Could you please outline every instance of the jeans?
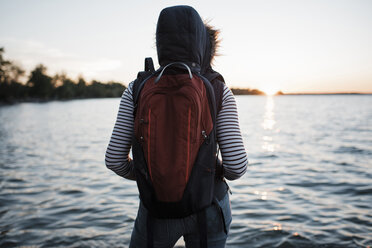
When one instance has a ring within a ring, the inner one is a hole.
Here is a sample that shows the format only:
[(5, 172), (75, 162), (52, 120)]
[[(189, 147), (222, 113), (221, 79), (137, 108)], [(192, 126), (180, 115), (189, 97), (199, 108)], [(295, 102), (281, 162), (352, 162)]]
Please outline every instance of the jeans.
[[(200, 245), (198, 229), (197, 216), (198, 215), (194, 214), (187, 217), (178, 219), (154, 219), (153, 226), (154, 224), (154, 248), (166, 248), (173, 247), (180, 237), (183, 236), (186, 247), (198, 248)], [(228, 192), (221, 201), (216, 200), (216, 202), (206, 209), (207, 227), (207, 237), (208, 247), (219, 248), (225, 247), (226, 240), (232, 219), (231, 212), (231, 207)], [(133, 248), (140, 248), (147, 247), (147, 224), (146, 226), (148, 212), (141, 202), (139, 208), (131, 238), (130, 247)]]

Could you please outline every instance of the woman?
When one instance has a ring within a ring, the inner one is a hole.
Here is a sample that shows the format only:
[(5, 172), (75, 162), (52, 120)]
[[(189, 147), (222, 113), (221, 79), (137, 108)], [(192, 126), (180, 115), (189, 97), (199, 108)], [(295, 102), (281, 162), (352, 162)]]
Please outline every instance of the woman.
[[(239, 179), (245, 172), (248, 163), (239, 127), (236, 105), (234, 97), (229, 89), (224, 85), (222, 77), (211, 69), (210, 63), (216, 52), (218, 32), (211, 27), (205, 26), (197, 12), (189, 6), (176, 6), (164, 9), (160, 14), (156, 34), (158, 58), (161, 66), (177, 61), (182, 61), (191, 66), (195, 67), (211, 81), (216, 94), (218, 110), (217, 121), (217, 138), (222, 156), (223, 177), (229, 180)], [(133, 114), (133, 81), (123, 94), (116, 123), (106, 153), (106, 166), (120, 176), (132, 180), (136, 179), (133, 162), (129, 156), (134, 125)], [(153, 219), (153, 240), (151, 245), (155, 247), (173, 247), (179, 238), (183, 236), (187, 247), (199, 247), (201, 238), (198, 227), (196, 213), (184, 218), (172, 219)], [(206, 209), (207, 229), (207, 241), (208, 247), (224, 247), (232, 218), (227, 186), (221, 178), (216, 178), (215, 188), (216, 202)], [(130, 247), (144, 247), (148, 244), (147, 231), (148, 210), (140, 203), (138, 213), (132, 234)]]

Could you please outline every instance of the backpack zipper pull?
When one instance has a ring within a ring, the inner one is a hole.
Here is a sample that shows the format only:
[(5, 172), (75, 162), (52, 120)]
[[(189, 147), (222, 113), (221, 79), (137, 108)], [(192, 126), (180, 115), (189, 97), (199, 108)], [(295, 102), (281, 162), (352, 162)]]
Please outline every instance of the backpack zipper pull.
[(202, 135), (205, 140), (207, 137), (206, 133), (203, 129), (202, 131)]
[(209, 144), (209, 136), (207, 135), (205, 130), (202, 130), (202, 135), (204, 139), (206, 144)]
[(140, 119), (139, 123), (140, 121), (140, 124), (148, 124), (150, 122), (143, 120), (145, 119)]

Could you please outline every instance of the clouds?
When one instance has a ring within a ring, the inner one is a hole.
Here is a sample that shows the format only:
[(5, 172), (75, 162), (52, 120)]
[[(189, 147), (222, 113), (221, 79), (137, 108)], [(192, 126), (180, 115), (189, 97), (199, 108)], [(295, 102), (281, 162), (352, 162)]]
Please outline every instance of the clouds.
[[(335, 2), (331, 0), (317, 1), (295, 1), (289, 0), (243, 1), (227, 5), (225, 1), (185, 1), (197, 9), (203, 18), (212, 20), (212, 24), (221, 30), (221, 56), (216, 59), (214, 68), (223, 74), (229, 86), (256, 88), (261, 89), (276, 86), (285, 92), (312, 91), (353, 91), (372, 92), (371, 76), (372, 66), (372, 31), (371, 1), (363, 0), (348, 1), (343, 0)], [(152, 56), (156, 64), (156, 51), (154, 39), (158, 14), (162, 8), (179, 3), (169, 0), (148, 2), (145, 9), (142, 1), (114, 1), (109, 4), (101, 1), (26, 1), (22, 4), (9, 0), (2, 0), (0, 4), (0, 8), (3, 12), (0, 24), (0, 46), (5, 46), (7, 58), (19, 61), (23, 67), (29, 71), (38, 63), (42, 63), (48, 67), (50, 74), (63, 71), (72, 77), (82, 75), (88, 80), (95, 79), (103, 81), (112, 80), (128, 83), (136, 77), (138, 71), (143, 69), (143, 58)]]
[(16, 62), (29, 72), (37, 65), (41, 63), (45, 65), (48, 69), (48, 73), (52, 74), (64, 72), (69, 76), (75, 78), (80, 75), (89, 80), (95, 79), (104, 81), (113, 80), (119, 80), (122, 63), (120, 59), (107, 58), (93, 55), (85, 56), (61, 50), (57, 48), (51, 47), (39, 41), (33, 40), (23, 40), (10, 37), (0, 37), (2, 43), (0, 45), (5, 47), (5, 54), (6, 58)]

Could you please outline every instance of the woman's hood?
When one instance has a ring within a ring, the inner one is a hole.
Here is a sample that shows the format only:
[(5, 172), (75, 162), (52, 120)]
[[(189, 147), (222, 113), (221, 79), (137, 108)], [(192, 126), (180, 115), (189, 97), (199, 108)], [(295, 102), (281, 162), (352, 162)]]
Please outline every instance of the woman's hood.
[(196, 10), (189, 6), (176, 6), (163, 9), (160, 14), (157, 25), (156, 36), (156, 42), (159, 65), (164, 66), (172, 62), (182, 61), (195, 70), (202, 71), (209, 65), (210, 59), (209, 38), (204, 23)]

